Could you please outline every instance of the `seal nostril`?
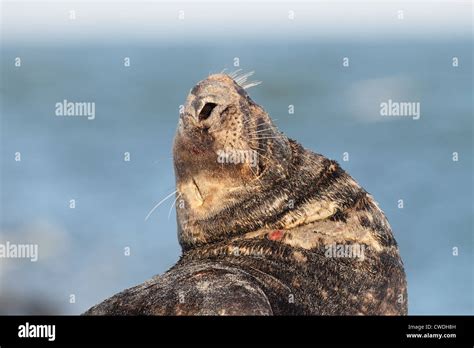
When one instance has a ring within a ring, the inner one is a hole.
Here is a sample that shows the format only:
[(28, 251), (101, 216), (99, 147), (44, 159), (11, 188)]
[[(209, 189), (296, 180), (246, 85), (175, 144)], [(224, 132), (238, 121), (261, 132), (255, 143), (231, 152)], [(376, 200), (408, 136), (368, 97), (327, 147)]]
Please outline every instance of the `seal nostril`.
[(199, 121), (201, 121), (205, 120), (210, 117), (211, 114), (213, 110), (217, 105), (218, 104), (212, 103), (206, 103), (199, 114)]

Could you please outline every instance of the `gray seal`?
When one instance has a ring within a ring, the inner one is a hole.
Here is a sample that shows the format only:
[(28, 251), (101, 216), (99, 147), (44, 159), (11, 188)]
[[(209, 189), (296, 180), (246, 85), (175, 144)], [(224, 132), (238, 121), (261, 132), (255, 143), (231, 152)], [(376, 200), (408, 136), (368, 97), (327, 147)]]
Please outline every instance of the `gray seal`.
[(181, 203), (177, 209), (178, 238), (183, 251), (180, 260), (167, 272), (120, 293), (89, 309), (85, 314), (92, 315), (388, 315), (407, 315), (407, 293), (404, 267), (388, 221), (372, 197), (334, 161), (306, 149), (279, 131), (267, 113), (248, 96), (246, 88), (253, 84), (246, 81), (248, 74), (243, 76), (215, 74), (200, 82), (191, 90), (180, 118), (173, 148), (177, 195)]

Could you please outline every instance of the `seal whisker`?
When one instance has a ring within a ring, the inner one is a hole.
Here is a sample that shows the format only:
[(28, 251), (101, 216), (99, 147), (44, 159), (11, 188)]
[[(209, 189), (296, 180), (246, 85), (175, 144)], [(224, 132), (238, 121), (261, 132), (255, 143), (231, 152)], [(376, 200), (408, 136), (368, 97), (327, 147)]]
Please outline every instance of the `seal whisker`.
[(263, 157), (265, 159), (269, 162), (271, 162), (271, 159), (267, 156), (263, 154), (258, 151), (259, 150), (263, 152), (267, 151), (266, 150), (266, 149), (261, 148), (257, 146), (251, 147), (253, 146), (249, 145), (250, 148), (256, 152), (259, 157)]
[(251, 136), (254, 135), (258, 135), (256, 134), (270, 131), (274, 131), (274, 129), (272, 128), (269, 128), (265, 129), (252, 132), (250, 132), (247, 134)]
[(249, 122), (253, 120), (250, 118), (249, 118), (242, 123), (242, 127), (249, 125)]
[(268, 161), (271, 162), (271, 159), (267, 156), (260, 153), (258, 153), (258, 150), (257, 152), (259, 156), (264, 158)]
[(262, 181), (260, 179), (260, 175), (252, 169), (252, 166), (249, 167), (252, 172), (253, 173), (255, 177), (254, 179), (258, 180), (261, 186), (262, 185), (263, 185)]
[(179, 198), (181, 197), (182, 193), (179, 193), (179, 194), (174, 201), (171, 206), (169, 210), (168, 216), (168, 220), (169, 220), (172, 210), (176, 203)]
[(228, 75), (230, 77), (241, 87), (244, 89), (248, 89), (255, 86), (259, 85), (263, 82), (261, 81), (248, 81), (248, 78), (253, 75), (256, 71), (252, 71), (239, 75), (242, 70), (243, 69), (239, 69)]
[[(280, 133), (275, 133), (271, 135), (274, 137), (281, 137), (286, 138), (286, 136), (284, 134)], [(257, 136), (259, 136), (266, 137), (270, 135), (262, 134), (257, 134)]]
[(243, 125), (247, 124), (248, 122), (253, 120), (253, 119), (249, 117), (248, 119), (243, 122)]
[(261, 81), (250, 81), (248, 82), (243, 84), (240, 86), (244, 89), (248, 89), (252, 87), (260, 85), (263, 82)]
[(268, 157), (260, 153), (258, 153), (259, 158), (260, 157), (263, 157), (265, 159), (269, 162), (271, 162), (271, 159)]
[[(272, 121), (275, 121), (273, 122), (268, 124), (269, 127), (265, 129), (272, 129), (276, 131), (277, 131), (277, 127), (273, 123), (279, 119), (276, 119)], [(245, 125), (250, 121), (253, 119), (251, 118), (250, 118), (244, 122), (243, 125)], [(257, 131), (259, 131), (258, 126), (259, 125), (256, 125), (255, 129), (252, 130), (252, 132)]]
[(177, 190), (175, 190), (160, 201), (152, 208), (145, 218), (145, 221), (149, 220), (148, 219), (155, 210), (164, 202), (168, 199), (174, 194), (177, 194), (175, 193), (179, 191)]
[(244, 85), (247, 81), (248, 77), (252, 76), (254, 73), (254, 71), (250, 71), (250, 72), (243, 74), (235, 78), (234, 77), (234, 81), (238, 84), (243, 88), (243, 83)]
[(232, 72), (229, 74), (228, 75), (230, 78), (235, 79), (242, 70), (243, 69), (239, 69), (235, 70), (234, 72)]
[[(258, 145), (252, 146), (250, 143), (249, 146), (252, 150), (254, 150), (258, 152), (257, 150), (263, 151), (263, 152), (267, 151), (267, 149), (259, 147)], [(260, 152), (259, 154), (261, 155)]]
[(270, 137), (261, 137), (249, 138), (252, 140), (258, 140), (273, 139), (284, 139), (284, 136), (274, 136)]
[(262, 148), (257, 146), (253, 147), (250, 145), (249, 146), (250, 148), (256, 150), (266, 151), (266, 149)]
[[(263, 132), (260, 132), (260, 134), (255, 132), (248, 133), (248, 136), (259, 136), (272, 135), (271, 131), (272, 130), (268, 129)], [(269, 134), (265, 133), (265, 132), (269, 132)]]

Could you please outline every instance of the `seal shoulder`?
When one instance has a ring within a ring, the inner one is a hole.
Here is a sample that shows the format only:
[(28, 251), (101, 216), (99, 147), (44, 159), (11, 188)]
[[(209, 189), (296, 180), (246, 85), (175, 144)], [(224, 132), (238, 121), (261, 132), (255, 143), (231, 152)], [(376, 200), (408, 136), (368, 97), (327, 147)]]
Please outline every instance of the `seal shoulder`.
[(183, 264), (179, 263), (170, 270), (161, 276), (156, 276), (141, 284), (123, 291), (95, 306), (88, 310), (84, 315), (269, 315), (273, 314), (268, 298), (251, 275), (238, 268), (216, 262), (190, 262)]

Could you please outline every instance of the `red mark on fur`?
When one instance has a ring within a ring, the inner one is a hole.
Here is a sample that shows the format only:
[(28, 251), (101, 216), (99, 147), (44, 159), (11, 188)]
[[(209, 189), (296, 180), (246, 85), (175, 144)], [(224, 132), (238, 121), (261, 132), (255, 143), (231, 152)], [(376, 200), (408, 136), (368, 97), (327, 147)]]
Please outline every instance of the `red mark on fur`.
[(268, 234), (268, 239), (273, 240), (271, 241), (276, 241), (281, 240), (284, 234), (284, 232), (280, 230), (276, 230), (271, 232)]

